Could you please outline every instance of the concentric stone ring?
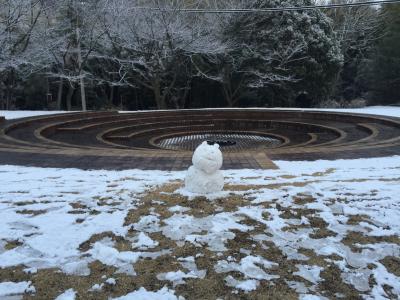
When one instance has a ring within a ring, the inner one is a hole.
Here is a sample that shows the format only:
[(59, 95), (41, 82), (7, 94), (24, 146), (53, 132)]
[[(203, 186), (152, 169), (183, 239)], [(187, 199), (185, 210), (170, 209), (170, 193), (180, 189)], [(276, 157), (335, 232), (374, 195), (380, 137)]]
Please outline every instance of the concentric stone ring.
[(400, 154), (400, 119), (390, 117), (330, 112), (290, 110), (250, 109), (208, 109), (206, 110), (151, 111), (123, 113), (113, 112), (100, 112), (72, 113), (21, 119), (12, 121), (0, 120), (0, 163), (49, 167), (70, 167), (86, 169), (136, 169), (182, 170), (189, 166), (193, 149), (203, 141), (229, 141), (221, 148), (224, 153), (224, 169), (249, 168), (274, 168), (273, 160), (306, 160), (375, 157)]

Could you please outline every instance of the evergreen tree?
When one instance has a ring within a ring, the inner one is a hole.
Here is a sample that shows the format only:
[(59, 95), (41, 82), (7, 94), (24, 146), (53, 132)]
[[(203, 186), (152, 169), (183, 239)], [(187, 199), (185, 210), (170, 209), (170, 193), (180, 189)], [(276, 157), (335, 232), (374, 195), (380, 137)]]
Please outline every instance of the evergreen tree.
[(378, 42), (375, 57), (372, 63), (372, 70), (369, 80), (373, 90), (373, 100), (377, 103), (387, 104), (400, 102), (400, 5), (388, 5), (383, 7), (383, 11), (385, 18), (386, 35)]
[[(270, 96), (265, 101), (279, 100), (273, 104), (288, 105), (300, 94), (305, 93), (316, 103), (329, 97), (333, 90), (342, 61), (339, 44), (335, 38), (330, 19), (322, 11), (315, 10), (311, 11), (282, 11), (254, 14), (246, 14), (237, 18), (226, 32), (227, 37), (233, 44), (232, 55), (240, 58), (240, 71), (248, 88), (256, 88), (261, 91), (263, 97)], [(249, 8), (262, 8), (311, 5), (311, 1), (307, 0), (302, 1), (292, 0), (257, 0), (250, 3)]]

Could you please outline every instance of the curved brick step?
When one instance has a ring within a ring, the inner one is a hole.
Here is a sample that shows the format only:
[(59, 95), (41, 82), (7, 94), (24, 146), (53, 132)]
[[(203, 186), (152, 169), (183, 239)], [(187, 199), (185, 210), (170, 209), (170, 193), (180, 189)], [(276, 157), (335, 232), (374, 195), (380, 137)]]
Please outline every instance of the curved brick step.
[[(125, 114), (114, 112), (91, 112), (64, 114), (8, 121), (0, 118), (0, 163), (18, 163), (51, 166), (67, 166), (87, 168), (112, 168), (123, 168), (123, 160), (129, 161), (126, 167), (132, 167), (166, 169), (184, 169), (190, 164), (191, 150), (195, 145), (182, 149), (165, 149), (156, 142), (162, 138), (189, 135), (199, 133), (236, 133), (272, 137), (282, 142), (268, 146), (259, 143), (243, 142), (237, 148), (223, 148), (227, 162), (225, 166), (234, 167), (264, 167), (268, 165), (265, 154), (275, 159), (305, 160), (386, 156), (400, 153), (400, 120), (395, 118), (351, 114), (281, 110), (255, 109), (210, 110), (163, 111), (133, 112)], [(49, 158), (41, 162), (44, 156)]]

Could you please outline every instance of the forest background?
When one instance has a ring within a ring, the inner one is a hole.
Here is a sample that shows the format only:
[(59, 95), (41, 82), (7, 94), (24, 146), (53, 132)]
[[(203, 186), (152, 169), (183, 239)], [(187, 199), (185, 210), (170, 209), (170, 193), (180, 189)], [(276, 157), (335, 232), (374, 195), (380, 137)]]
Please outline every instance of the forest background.
[[(400, 4), (348, 7), (332, 9), (257, 11), (261, 9), (321, 5), (311, 0), (163, 0), (0, 0), (0, 109), (75, 110), (114, 109), (128, 110), (221, 107), (358, 107), (377, 104), (395, 104), (400, 102)], [(255, 10), (251, 12), (197, 13), (183, 11), (187, 9), (223, 9), (235, 7)], [(325, 4), (356, 3), (355, 0), (333, 0)]]

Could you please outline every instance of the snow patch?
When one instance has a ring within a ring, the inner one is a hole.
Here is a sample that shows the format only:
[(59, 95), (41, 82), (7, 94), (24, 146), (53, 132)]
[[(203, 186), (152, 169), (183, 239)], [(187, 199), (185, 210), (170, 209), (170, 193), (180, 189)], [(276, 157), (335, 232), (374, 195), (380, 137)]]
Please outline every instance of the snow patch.
[(133, 300), (131, 299), (140, 300), (155, 300), (153, 299), (162, 300), (184, 300), (184, 298), (180, 296), (179, 297), (175, 296), (175, 291), (171, 290), (166, 287), (165, 287), (160, 290), (156, 292), (147, 291), (146, 289), (142, 287), (138, 290), (117, 298), (111, 298), (114, 300)]
[(72, 289), (69, 289), (62, 294), (58, 296), (55, 300), (75, 300), (76, 296), (76, 292)]
[(1, 282), (0, 285), (0, 297), (2, 297), (22, 295), (26, 293), (30, 293), (34, 294), (36, 292), (35, 288), (31, 284), (33, 283), (30, 281), (26, 281), (22, 282)]

